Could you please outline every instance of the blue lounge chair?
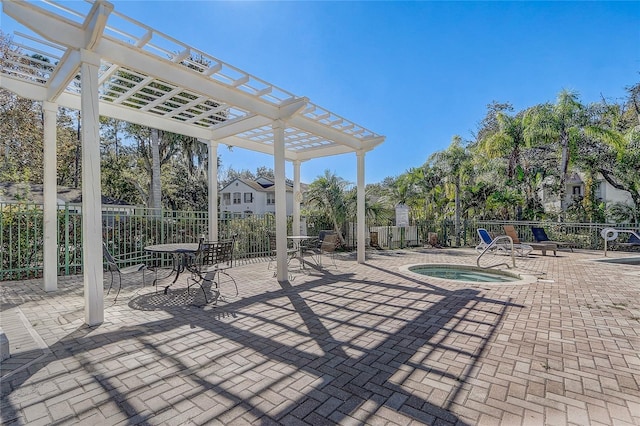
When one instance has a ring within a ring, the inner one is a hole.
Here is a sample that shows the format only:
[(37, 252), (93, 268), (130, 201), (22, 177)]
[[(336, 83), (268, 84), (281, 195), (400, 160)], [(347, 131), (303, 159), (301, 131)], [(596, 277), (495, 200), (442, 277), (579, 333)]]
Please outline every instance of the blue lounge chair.
[[(478, 228), (477, 231), (480, 238), (480, 243), (476, 247), (476, 251), (482, 252), (494, 242), (494, 240), (486, 229), (482, 228)], [(519, 244), (513, 243), (513, 251), (515, 255), (521, 256), (525, 256), (529, 254), (533, 249), (530, 245), (518, 243)], [(511, 252), (511, 245), (504, 243), (499, 243), (494, 245), (497, 253), (501, 253), (508, 254)]]
[(632, 231), (629, 235), (628, 241), (623, 243), (619, 242), (615, 242), (617, 246), (633, 248), (638, 247), (640, 247), (640, 237), (637, 233)]
[(573, 248), (577, 248), (579, 246), (573, 242), (565, 242), (550, 240), (545, 232), (544, 228), (540, 227), (536, 227), (532, 226), (531, 228), (535, 241), (539, 243), (551, 243), (556, 244), (560, 248), (569, 248), (573, 253)]

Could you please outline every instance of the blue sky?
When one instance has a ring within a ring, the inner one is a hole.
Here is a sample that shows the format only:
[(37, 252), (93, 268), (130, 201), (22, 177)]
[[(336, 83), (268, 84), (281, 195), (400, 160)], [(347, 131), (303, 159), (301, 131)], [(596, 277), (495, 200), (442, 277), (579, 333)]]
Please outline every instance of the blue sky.
[[(603, 96), (610, 100), (621, 100), (625, 95), (624, 87), (640, 81), (640, 2), (391, 2), (161, 1), (117, 1), (112, 1), (116, 10), (295, 94), (308, 97), (316, 104), (385, 136), (387, 141), (366, 156), (366, 182), (374, 183), (423, 164), (431, 154), (448, 146), (454, 134), (470, 140), (490, 101), (511, 102), (517, 111), (539, 103), (552, 102), (562, 89), (576, 90), (584, 103), (596, 102)], [(352, 154), (318, 159), (303, 163), (301, 173), (303, 182), (310, 182), (328, 169), (352, 183), (356, 181), (356, 157)], [(235, 148), (231, 153), (222, 145), (219, 151), (224, 166), (254, 171), (258, 165), (273, 167), (272, 157)], [(292, 175), (290, 165), (286, 175)]]

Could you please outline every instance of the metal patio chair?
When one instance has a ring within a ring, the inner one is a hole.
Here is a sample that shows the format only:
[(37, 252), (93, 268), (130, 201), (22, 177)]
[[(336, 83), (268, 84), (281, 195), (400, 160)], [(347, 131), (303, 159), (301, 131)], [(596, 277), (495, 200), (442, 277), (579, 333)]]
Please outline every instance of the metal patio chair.
[[(216, 242), (200, 241), (198, 250), (195, 255), (193, 263), (188, 267), (192, 274), (188, 281), (187, 292), (189, 292), (192, 285), (199, 284), (205, 297), (205, 303), (209, 302), (204, 284), (210, 282), (211, 288), (215, 287), (218, 293), (216, 298), (235, 297), (238, 295), (238, 289), (236, 281), (227, 271), (233, 267), (233, 254), (235, 243), (235, 235), (232, 239)], [(234, 291), (231, 293), (223, 294), (222, 287), (222, 275), (226, 276), (225, 283), (232, 283)]]
[(338, 238), (338, 234), (334, 233), (327, 233), (321, 241), (317, 253), (318, 265), (322, 267), (322, 256), (324, 255), (329, 257), (333, 264), (333, 266), (337, 268), (337, 265), (335, 261), (335, 255), (337, 246), (339, 241)]
[[(272, 262), (276, 261), (277, 256), (276, 243), (276, 235), (270, 231), (268, 234), (269, 244), (268, 250), (269, 262), (267, 267), (268, 271), (271, 267)], [(287, 264), (289, 264), (292, 258), (297, 255), (297, 250), (292, 247), (287, 247), (286, 251), (287, 253)], [(276, 276), (277, 272), (274, 272), (274, 277)]]
[(116, 258), (109, 250), (106, 243), (103, 241), (103, 256), (108, 269), (111, 274), (111, 280), (107, 294), (109, 294), (114, 282), (114, 273), (117, 273), (119, 282), (118, 290), (114, 300), (114, 303), (117, 299), (122, 287), (122, 276), (131, 274), (142, 271), (143, 275), (142, 280), (142, 284), (144, 287), (145, 272), (148, 268), (146, 262), (137, 263), (124, 267), (119, 267), (122, 263), (143, 260), (147, 261), (151, 259), (148, 256), (124, 259)]

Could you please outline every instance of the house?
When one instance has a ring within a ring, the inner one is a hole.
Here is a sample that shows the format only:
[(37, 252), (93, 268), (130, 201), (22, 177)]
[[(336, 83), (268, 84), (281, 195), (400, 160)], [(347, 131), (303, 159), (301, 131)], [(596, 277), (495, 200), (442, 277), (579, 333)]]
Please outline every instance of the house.
[[(222, 215), (226, 214), (235, 216), (256, 215), (262, 215), (266, 213), (275, 213), (275, 182), (268, 178), (260, 177), (254, 180), (249, 180), (237, 178), (232, 181), (219, 191), (220, 203), (219, 210)], [(293, 188), (293, 183), (287, 179), (286, 184), (286, 215), (293, 215), (293, 203), (294, 199)], [(301, 191), (304, 192), (306, 185), (301, 183)]]
[[(0, 203), (25, 203), (44, 204), (43, 188), (43, 184), (4, 182), (0, 184)], [(56, 203), (60, 206), (67, 204), (80, 204), (82, 201), (82, 192), (81, 188), (72, 188), (58, 185), (56, 189)], [(123, 201), (102, 195), (101, 205), (133, 207)]]
[[(44, 205), (44, 189), (42, 184), (4, 182), (0, 184), (0, 205), (9, 204), (17, 204), (22, 203), (27, 204)], [(103, 220), (105, 224), (113, 223), (118, 218), (134, 214), (136, 207), (118, 199), (102, 195), (101, 199)], [(72, 188), (64, 186), (57, 186), (56, 191), (56, 203), (59, 210), (67, 210), (73, 213), (81, 213), (82, 209), (82, 190), (79, 188)]]
[[(631, 195), (626, 191), (619, 190), (606, 181), (601, 175), (598, 175), (595, 182), (596, 188), (595, 196), (598, 201), (604, 202), (609, 206), (617, 203), (633, 205)], [(576, 201), (578, 201), (584, 198), (586, 189), (585, 180), (585, 173), (578, 171), (569, 175), (565, 183), (565, 199), (563, 205), (565, 209)], [(540, 193), (541, 199), (545, 211), (550, 212), (559, 212), (561, 209), (561, 204), (559, 198), (549, 189), (549, 185), (553, 184), (553, 177), (547, 177)]]

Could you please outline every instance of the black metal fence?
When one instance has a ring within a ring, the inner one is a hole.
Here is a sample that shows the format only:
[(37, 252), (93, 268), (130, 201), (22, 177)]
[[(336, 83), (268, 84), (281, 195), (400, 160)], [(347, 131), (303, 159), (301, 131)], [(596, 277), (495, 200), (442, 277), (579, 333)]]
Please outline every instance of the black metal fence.
[[(533, 241), (531, 226), (543, 226), (552, 240), (574, 242), (582, 249), (602, 249), (604, 241), (599, 232), (606, 227), (640, 230), (637, 225), (617, 224), (493, 221), (462, 221), (457, 235), (454, 221), (418, 222), (406, 227), (396, 227), (393, 218), (379, 218), (367, 222), (367, 245), (374, 243), (381, 249), (393, 249), (425, 245), (429, 240), (429, 236), (434, 235), (441, 246), (458, 246), (467, 247), (478, 245), (477, 228), (482, 227), (495, 234), (503, 234), (503, 225), (510, 224), (515, 226), (522, 241)], [(208, 236), (208, 212), (153, 210), (144, 208), (123, 206), (103, 206), (103, 238), (114, 255), (124, 260), (143, 256), (147, 245), (172, 242), (197, 242), (201, 236)], [(14, 280), (41, 276), (43, 265), (43, 216), (42, 205), (20, 203), (16, 204), (0, 204), (0, 280)], [(275, 229), (275, 216), (268, 214), (263, 216), (254, 215), (243, 217), (224, 216), (219, 219), (219, 238), (225, 239), (236, 233), (237, 239), (235, 257), (241, 262), (261, 260), (268, 255), (269, 245), (268, 234)], [(64, 276), (82, 273), (82, 245), (81, 206), (68, 204), (59, 207), (57, 218), (58, 226), (58, 274)], [(356, 220), (346, 221), (341, 231), (345, 242), (341, 250), (353, 250), (357, 245)], [(333, 230), (333, 224), (321, 218), (305, 217), (307, 235), (319, 235), (321, 230)], [(296, 234), (291, 231), (292, 218), (288, 218), (288, 234)]]

